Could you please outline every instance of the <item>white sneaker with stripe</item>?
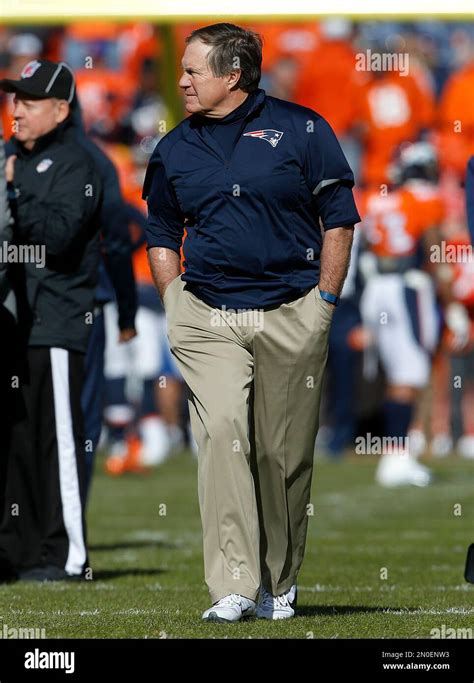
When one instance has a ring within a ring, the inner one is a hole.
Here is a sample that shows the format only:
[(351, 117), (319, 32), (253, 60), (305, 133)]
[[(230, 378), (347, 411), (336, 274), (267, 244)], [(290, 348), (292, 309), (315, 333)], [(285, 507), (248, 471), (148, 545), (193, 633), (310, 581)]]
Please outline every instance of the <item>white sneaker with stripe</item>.
[(202, 618), (205, 622), (228, 623), (237, 622), (244, 618), (255, 616), (256, 602), (238, 594), (229, 594), (218, 601), (210, 608), (203, 613)]
[(297, 586), (293, 584), (288, 591), (278, 596), (274, 596), (267, 591), (262, 586), (260, 593), (256, 613), (257, 618), (263, 618), (273, 620), (285, 619), (294, 617), (296, 604), (297, 592)]

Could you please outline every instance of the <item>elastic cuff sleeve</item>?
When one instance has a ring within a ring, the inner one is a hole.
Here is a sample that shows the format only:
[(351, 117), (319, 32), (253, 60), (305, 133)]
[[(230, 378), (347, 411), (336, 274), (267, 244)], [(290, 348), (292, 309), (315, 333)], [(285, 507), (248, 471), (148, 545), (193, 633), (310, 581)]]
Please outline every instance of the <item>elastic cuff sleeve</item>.
[(179, 256), (181, 244), (177, 245), (175, 241), (169, 238), (163, 237), (154, 239), (147, 238), (147, 251), (152, 248), (167, 248), (175, 251)]
[(323, 224), (324, 230), (326, 231), (335, 228), (341, 227), (348, 228), (352, 228), (355, 224), (360, 222), (360, 217), (358, 216), (347, 219), (344, 219), (340, 221), (336, 222), (332, 222), (328, 224)]

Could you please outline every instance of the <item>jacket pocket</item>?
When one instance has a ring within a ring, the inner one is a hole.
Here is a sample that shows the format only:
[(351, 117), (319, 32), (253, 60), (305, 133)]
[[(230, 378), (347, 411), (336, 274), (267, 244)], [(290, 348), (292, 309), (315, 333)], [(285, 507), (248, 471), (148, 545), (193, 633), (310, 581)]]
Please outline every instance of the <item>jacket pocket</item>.
[(328, 331), (330, 327), (335, 310), (335, 306), (327, 302), (321, 298), (320, 293), (319, 287), (320, 286), (316, 285), (313, 290), (314, 295), (317, 307), (319, 311), (320, 323), (321, 327), (324, 331)]

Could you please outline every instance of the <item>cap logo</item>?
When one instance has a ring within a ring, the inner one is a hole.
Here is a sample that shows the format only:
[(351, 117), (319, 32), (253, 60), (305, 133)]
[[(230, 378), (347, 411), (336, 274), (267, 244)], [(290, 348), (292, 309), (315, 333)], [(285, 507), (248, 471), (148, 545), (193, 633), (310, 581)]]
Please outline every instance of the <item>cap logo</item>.
[(48, 170), (48, 169), (53, 163), (52, 159), (47, 158), (42, 160), (41, 160), (36, 167), (36, 169), (38, 173), (42, 173)]
[(34, 61), (29, 62), (23, 69), (21, 73), (21, 78), (23, 79), (27, 78), (32, 77), (37, 70), (41, 67), (41, 63), (36, 60), (32, 60)]

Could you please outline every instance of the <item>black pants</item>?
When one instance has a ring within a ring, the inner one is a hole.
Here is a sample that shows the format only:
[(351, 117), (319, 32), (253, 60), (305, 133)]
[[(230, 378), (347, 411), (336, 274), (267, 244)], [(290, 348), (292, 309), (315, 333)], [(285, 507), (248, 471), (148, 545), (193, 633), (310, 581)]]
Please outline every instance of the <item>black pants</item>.
[(58, 348), (30, 347), (23, 355), (19, 371), (19, 386), (14, 393), (16, 397), (8, 452), (6, 488), (2, 522), (0, 528), (0, 547), (4, 549), (12, 566), (17, 570), (52, 565), (65, 569), (71, 575), (81, 575), (87, 565), (86, 535), (84, 519), (84, 475), (85, 453), (81, 396), (84, 374), (84, 355)]
[[(12, 429), (15, 415), (15, 402), (16, 398), (13, 378), (18, 375), (18, 368), (15, 360), (22, 355), (21, 340), (15, 318), (0, 304), (0, 328), (1, 332), (0, 347), (0, 483), (0, 523), (2, 516), (2, 512), (5, 508), (5, 501), (9, 454)], [(0, 541), (0, 577), (11, 575), (11, 568), (7, 552)]]

